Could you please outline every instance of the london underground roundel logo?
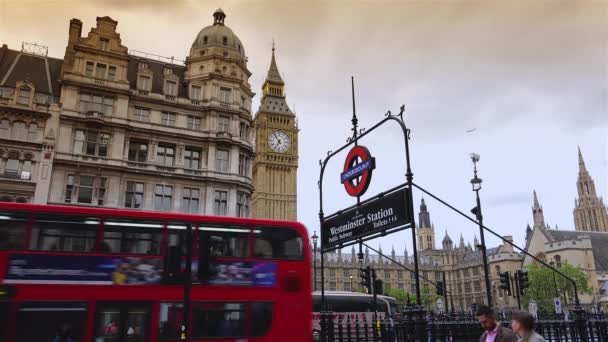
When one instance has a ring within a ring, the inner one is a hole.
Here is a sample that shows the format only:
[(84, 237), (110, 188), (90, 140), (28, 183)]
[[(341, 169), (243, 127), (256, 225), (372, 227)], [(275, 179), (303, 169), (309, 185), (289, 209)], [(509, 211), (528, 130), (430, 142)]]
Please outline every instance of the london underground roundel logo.
[(346, 158), (343, 170), (341, 174), (341, 181), (349, 195), (355, 197), (363, 195), (368, 188), (372, 177), (372, 172), (375, 167), (375, 160), (371, 155), (368, 149), (363, 146), (354, 146), (349, 152)]

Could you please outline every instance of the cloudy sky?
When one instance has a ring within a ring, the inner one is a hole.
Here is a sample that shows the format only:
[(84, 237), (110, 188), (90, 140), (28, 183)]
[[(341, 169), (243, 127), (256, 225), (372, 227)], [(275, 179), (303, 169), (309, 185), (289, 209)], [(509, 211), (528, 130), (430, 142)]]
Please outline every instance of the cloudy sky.
[[(474, 195), (470, 189), (472, 166), (468, 156), (471, 151), (481, 154), (480, 175), (484, 181), (481, 195), (485, 222), (500, 234), (513, 236), (522, 245), (526, 223), (531, 223), (532, 190), (536, 188), (548, 222), (562, 229), (573, 229), (573, 208), (576, 195), (577, 145), (581, 148), (600, 195), (606, 197), (608, 188), (608, 1), (586, 1), (330, 1), (140, 0), (0, 0), (0, 41), (17, 50), (23, 40), (48, 46), (50, 56), (63, 57), (70, 18), (79, 18), (84, 22), (83, 35), (94, 25), (96, 16), (108, 15), (119, 22), (118, 31), (128, 49), (184, 58), (199, 30), (212, 23), (212, 13), (220, 5), (227, 14), (226, 24), (241, 38), (248, 56), (254, 90), (259, 94), (268, 67), (272, 40), (276, 40), (278, 65), (287, 83), (288, 102), (297, 111), (300, 129), (299, 218), (312, 230), (318, 230), (318, 160), (344, 142), (349, 133), (351, 112), (350, 77), (355, 76), (357, 107), (361, 127), (370, 127), (389, 110), (396, 111), (404, 103), (407, 123), (411, 130), (412, 167), (415, 182), (467, 212), (474, 206)], [(395, 127), (388, 127), (365, 142), (378, 161), (369, 196), (404, 181), (402, 137)], [(472, 241), (477, 228), (427, 198), (439, 245), (446, 229), (456, 243), (462, 233), (466, 241)], [(338, 156), (327, 169), (325, 209), (326, 215), (352, 203), (337, 180), (344, 156)], [(395, 245), (398, 255), (411, 242), (407, 231), (371, 244), (381, 243), (385, 252)], [(488, 246), (495, 246), (498, 240), (489, 238)], [(415, 193), (417, 207), (421, 194)]]

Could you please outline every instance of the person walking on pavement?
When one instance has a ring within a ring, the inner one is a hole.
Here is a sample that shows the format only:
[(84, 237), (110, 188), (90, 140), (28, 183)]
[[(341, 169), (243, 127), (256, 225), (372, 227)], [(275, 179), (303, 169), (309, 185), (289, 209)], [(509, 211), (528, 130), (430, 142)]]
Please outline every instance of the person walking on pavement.
[(480, 325), (485, 330), (480, 338), (480, 342), (516, 342), (518, 341), (517, 337), (513, 331), (505, 327), (501, 326), (499, 322), (497, 322), (495, 314), (493, 310), (487, 306), (483, 305), (479, 308), (477, 313)]
[(534, 317), (530, 313), (522, 311), (518, 311), (513, 313), (512, 318), (512, 325), (513, 330), (519, 337), (518, 342), (545, 342), (545, 339), (534, 331)]

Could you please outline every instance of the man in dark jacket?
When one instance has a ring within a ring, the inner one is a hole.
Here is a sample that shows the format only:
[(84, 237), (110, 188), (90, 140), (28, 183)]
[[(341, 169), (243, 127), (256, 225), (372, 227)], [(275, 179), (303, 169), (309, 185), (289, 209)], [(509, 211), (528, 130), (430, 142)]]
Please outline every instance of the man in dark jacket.
[(499, 322), (497, 322), (494, 311), (490, 307), (486, 306), (481, 306), (477, 313), (481, 327), (485, 330), (480, 339), (480, 342), (517, 342), (518, 338), (513, 331), (505, 327), (501, 326)]

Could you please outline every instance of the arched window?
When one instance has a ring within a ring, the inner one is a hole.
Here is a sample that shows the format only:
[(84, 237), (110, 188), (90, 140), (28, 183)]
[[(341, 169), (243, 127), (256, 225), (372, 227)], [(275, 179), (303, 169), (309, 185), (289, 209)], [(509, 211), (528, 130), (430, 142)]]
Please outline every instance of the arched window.
[(555, 264), (558, 266), (556, 267), (560, 267), (562, 266), (561, 257), (560, 255), (555, 255), (554, 258)]
[(17, 203), (28, 203), (28, 199), (24, 197), (18, 197), (16, 200)]
[(228, 41), (227, 37), (225, 35), (223, 38), (223, 45), (227, 45)]
[(25, 140), (27, 139), (27, 133), (26, 124), (23, 122), (18, 121), (13, 123), (12, 134), (12, 135), (14, 139)]
[(31, 89), (27, 86), (22, 86), (22, 87), (18, 89), (17, 95), (17, 99), (16, 100), (18, 104), (26, 105), (30, 105), (31, 93)]
[(542, 253), (539, 253), (535, 256), (539, 259), (544, 262), (548, 262), (546, 260), (546, 256), (545, 254), (541, 252)]
[(5, 195), (4, 196), (0, 196), (0, 202), (13, 202), (13, 198), (11, 196)]
[(208, 42), (208, 38), (209, 37), (205, 36), (203, 38), (203, 44), (207, 44)]

